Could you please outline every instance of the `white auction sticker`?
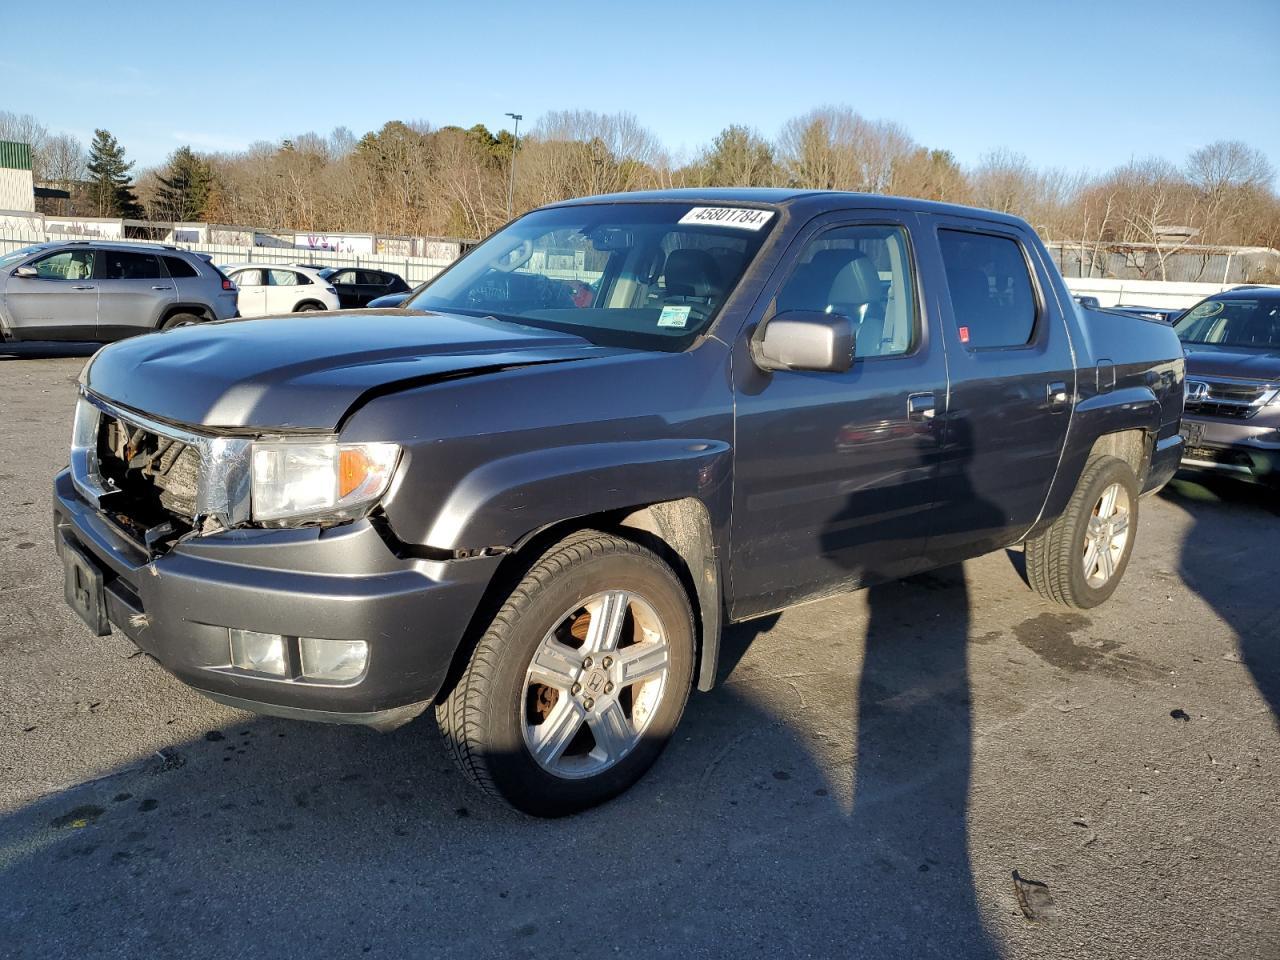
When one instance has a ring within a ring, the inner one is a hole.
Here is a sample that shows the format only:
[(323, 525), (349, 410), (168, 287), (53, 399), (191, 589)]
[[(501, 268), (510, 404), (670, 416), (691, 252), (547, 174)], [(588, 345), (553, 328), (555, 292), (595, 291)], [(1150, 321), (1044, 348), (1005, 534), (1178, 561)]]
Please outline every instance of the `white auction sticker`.
[(710, 207), (694, 207), (678, 221), (682, 224), (719, 225), (754, 231), (758, 231), (767, 224), (773, 215), (773, 211), (750, 208)]
[(662, 308), (657, 324), (660, 327), (685, 328), (691, 310), (691, 306), (673, 306), (669, 305)]

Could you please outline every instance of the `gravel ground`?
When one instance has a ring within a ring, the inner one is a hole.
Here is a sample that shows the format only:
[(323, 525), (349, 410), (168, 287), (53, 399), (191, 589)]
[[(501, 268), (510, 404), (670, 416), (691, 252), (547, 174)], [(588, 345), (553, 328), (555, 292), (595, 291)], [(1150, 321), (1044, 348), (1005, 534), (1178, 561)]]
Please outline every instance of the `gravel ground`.
[[(1125, 582), (1109, 605), (1083, 614), (1050, 607), (1027, 590), (1018, 573), (1019, 554), (994, 555), (949, 570), (796, 609), (731, 631), (719, 688), (693, 699), (676, 740), (640, 786), (610, 805), (566, 821), (533, 821), (480, 798), (452, 767), (429, 720), (387, 734), (266, 719), (220, 707), (187, 690), (118, 636), (92, 639), (64, 605), (49, 524), (48, 481), (65, 460), (75, 379), (87, 351), (63, 348), (0, 357), (0, 478), (5, 488), (0, 551), (0, 957), (588, 956), (632, 955), (818, 957), (1280, 958), (1280, 652), (1278, 514), (1275, 501), (1249, 489), (1178, 482), (1142, 505), (1141, 535)], [(1023, 916), (1012, 873), (1044, 884), (1023, 889), (1037, 920)]]

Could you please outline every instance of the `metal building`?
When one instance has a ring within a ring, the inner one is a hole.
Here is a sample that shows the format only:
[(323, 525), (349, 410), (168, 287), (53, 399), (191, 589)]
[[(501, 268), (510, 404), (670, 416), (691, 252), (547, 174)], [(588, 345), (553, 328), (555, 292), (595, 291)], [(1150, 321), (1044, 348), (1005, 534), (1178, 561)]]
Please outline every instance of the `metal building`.
[(0, 141), (0, 210), (25, 211), (34, 211), (34, 186), (32, 174), (31, 152), (28, 144), (9, 141)]

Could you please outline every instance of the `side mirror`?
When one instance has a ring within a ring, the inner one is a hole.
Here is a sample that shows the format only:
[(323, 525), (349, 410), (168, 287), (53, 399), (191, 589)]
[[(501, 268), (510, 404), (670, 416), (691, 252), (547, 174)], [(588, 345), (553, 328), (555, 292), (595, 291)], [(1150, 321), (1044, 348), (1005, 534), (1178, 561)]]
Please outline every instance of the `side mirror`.
[(14, 270), (13, 276), (24, 278), (36, 278), (39, 276), (38, 271), (34, 266), (20, 266)]
[(763, 370), (799, 370), (843, 373), (851, 368), (854, 356), (855, 338), (852, 320), (841, 315), (798, 310), (779, 313), (764, 324), (762, 333), (758, 333), (751, 344), (754, 363)]

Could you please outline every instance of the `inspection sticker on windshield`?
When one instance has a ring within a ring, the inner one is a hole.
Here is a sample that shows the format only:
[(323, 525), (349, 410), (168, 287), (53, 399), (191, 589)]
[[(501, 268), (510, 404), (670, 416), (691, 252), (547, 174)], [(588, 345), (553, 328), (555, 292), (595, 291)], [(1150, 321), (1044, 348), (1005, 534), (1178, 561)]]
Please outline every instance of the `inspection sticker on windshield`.
[(727, 226), (745, 230), (757, 231), (767, 224), (773, 215), (773, 211), (748, 208), (714, 207), (694, 207), (679, 220), (679, 224), (712, 225)]
[(658, 327), (685, 328), (691, 310), (690, 306), (664, 306), (657, 322)]

